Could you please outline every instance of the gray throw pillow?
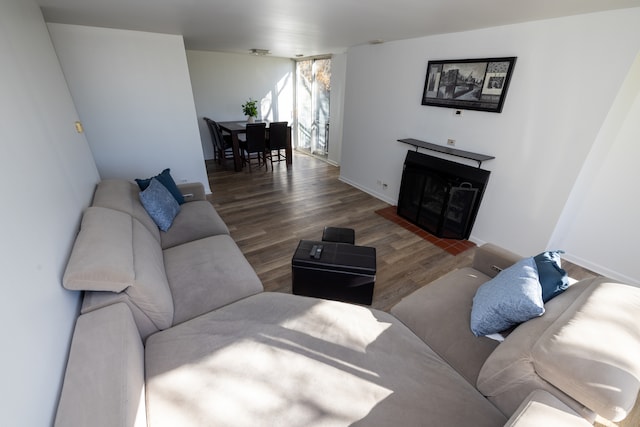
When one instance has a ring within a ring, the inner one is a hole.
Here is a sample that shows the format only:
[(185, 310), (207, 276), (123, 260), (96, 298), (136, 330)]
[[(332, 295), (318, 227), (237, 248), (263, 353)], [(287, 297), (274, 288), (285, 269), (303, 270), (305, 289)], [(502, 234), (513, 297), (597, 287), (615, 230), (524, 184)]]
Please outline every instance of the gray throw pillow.
[(532, 257), (521, 260), (512, 266), (500, 272), (496, 277), (480, 286), (473, 299), (473, 304), (471, 314), (471, 330), (475, 336), (482, 336), (497, 333), (523, 322), (542, 315), (545, 311), (542, 296), (542, 289), (538, 279), (538, 274), (535, 262)]
[(144, 191), (139, 193), (141, 202), (149, 215), (160, 229), (165, 232), (170, 228), (175, 217), (180, 212), (180, 206), (168, 189), (156, 179), (152, 178), (149, 185)]

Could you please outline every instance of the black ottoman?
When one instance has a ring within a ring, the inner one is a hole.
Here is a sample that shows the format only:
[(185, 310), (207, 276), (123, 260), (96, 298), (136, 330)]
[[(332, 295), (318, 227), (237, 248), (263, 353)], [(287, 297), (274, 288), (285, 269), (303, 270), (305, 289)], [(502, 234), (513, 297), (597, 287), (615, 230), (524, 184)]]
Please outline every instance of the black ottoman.
[[(292, 258), (292, 286), (293, 294), (309, 296), (340, 301), (371, 305), (372, 302), (376, 271), (376, 249), (372, 247), (357, 246), (343, 243), (324, 242), (301, 240)], [(321, 252), (314, 251), (315, 257), (312, 253), (313, 248), (321, 248)]]
[(341, 243), (355, 244), (355, 232), (353, 229), (349, 228), (329, 227), (325, 227), (323, 232), (322, 241)]

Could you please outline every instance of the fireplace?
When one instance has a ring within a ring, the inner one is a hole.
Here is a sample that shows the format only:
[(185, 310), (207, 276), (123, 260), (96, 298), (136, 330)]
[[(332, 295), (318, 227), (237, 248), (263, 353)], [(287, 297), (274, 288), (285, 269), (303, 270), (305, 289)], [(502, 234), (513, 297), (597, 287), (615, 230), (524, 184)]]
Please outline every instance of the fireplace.
[(409, 150), (405, 160), (399, 197), (397, 211), (398, 215), (410, 221), (433, 235), (444, 238), (457, 239), (467, 239), (471, 232), (490, 173), (489, 171)]

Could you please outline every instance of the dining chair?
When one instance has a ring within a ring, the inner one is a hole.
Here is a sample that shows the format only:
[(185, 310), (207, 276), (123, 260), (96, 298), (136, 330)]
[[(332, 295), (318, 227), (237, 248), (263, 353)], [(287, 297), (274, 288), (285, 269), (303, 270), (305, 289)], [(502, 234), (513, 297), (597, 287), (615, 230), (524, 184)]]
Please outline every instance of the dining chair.
[(206, 117), (202, 117), (205, 122), (210, 133), (210, 135), (213, 147), (214, 156), (214, 160), (218, 162), (218, 158), (219, 150), (217, 137), (214, 133), (213, 127), (211, 118)]
[(218, 124), (213, 120), (207, 117), (203, 117), (209, 129), (214, 149), (214, 160), (217, 160), (219, 164), (222, 164), (224, 160), (233, 159), (233, 151), (231, 137), (230, 135), (224, 136)]
[(234, 160), (233, 143), (231, 134), (227, 133), (223, 133), (222, 129), (220, 127), (217, 122), (213, 121), (214, 128), (217, 133), (218, 137), (221, 142), (222, 156), (221, 156), (223, 160)]
[[(267, 151), (266, 149), (267, 156), (270, 160), (273, 169), (273, 163), (285, 160), (286, 162), (286, 154), (288, 130), (288, 122), (272, 122), (269, 127), (269, 137), (267, 141)], [(274, 150), (276, 153), (276, 160), (274, 160)], [(286, 150), (284, 154), (282, 154), (282, 150)]]
[(247, 123), (245, 139), (240, 142), (243, 163), (248, 164), (250, 173), (251, 169), (252, 159), (257, 159), (259, 168), (263, 161), (266, 169), (267, 169), (266, 156), (266, 123)]

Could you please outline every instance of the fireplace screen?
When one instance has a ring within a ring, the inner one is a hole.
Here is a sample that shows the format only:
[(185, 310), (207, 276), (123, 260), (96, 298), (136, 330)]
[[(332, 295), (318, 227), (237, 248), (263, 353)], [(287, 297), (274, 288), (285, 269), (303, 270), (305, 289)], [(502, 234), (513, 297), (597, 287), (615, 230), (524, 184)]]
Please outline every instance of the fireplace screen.
[(443, 216), (442, 237), (449, 238), (455, 238), (464, 234), (467, 225), (474, 206), (478, 190), (477, 188), (473, 188), (471, 183), (465, 182), (458, 187), (451, 187), (449, 194), (449, 199)]
[(469, 237), (489, 175), (489, 171), (480, 169), (411, 151), (409, 151), (405, 161), (398, 205), (398, 215), (414, 223), (435, 236), (454, 239), (465, 239)]

